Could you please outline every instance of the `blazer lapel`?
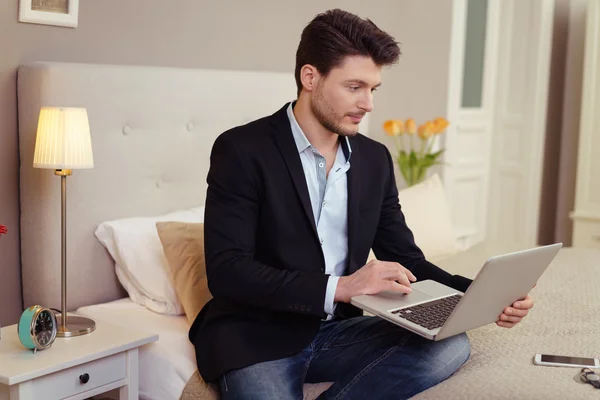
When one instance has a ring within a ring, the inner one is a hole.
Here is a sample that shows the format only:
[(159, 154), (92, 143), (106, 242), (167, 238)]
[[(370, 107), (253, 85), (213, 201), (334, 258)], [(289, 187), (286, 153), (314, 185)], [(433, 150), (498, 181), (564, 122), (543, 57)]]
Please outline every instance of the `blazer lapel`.
[(350, 138), (350, 143), (352, 150), (352, 154), (350, 162), (350, 168), (347, 173), (348, 197), (348, 259), (349, 261), (350, 273), (354, 272), (352, 264), (352, 257), (358, 226), (359, 201), (360, 193), (360, 164), (361, 160), (359, 147), (356, 141)]
[(298, 150), (293, 137), (289, 120), (287, 116), (287, 109), (289, 103), (273, 115), (270, 121), (274, 128), (273, 137), (282, 155), (307, 218), (309, 219), (311, 226), (316, 237), (318, 238), (318, 234), (315, 221), (305, 176)]

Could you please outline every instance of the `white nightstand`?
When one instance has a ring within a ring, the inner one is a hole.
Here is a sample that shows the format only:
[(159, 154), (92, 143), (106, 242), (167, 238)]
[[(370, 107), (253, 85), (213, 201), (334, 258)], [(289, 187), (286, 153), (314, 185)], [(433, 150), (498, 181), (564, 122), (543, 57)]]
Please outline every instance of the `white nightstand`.
[(2, 327), (0, 346), (0, 400), (66, 399), (73, 400), (86, 399), (119, 388), (119, 399), (138, 400), (138, 348), (144, 345), (158, 340), (158, 335), (119, 327), (103, 321), (96, 320), (96, 330), (90, 334), (69, 338), (57, 338), (50, 348), (35, 353), (23, 347), (18, 338), (16, 325)]

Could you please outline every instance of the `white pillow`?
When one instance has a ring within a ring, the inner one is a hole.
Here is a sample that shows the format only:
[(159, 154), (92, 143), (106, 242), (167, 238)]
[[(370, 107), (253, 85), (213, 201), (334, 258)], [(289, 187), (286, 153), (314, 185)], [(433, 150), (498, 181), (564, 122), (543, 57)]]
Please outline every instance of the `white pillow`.
[[(459, 252), (458, 242), (452, 224), (450, 211), (447, 204), (445, 190), (437, 173), (420, 183), (406, 188), (399, 191), (399, 202), (407, 224), (415, 238), (415, 242), (421, 249), (428, 260), (438, 260)], [(371, 252), (369, 260), (374, 259), (375, 255)]]
[(399, 200), (408, 226), (414, 234), (416, 244), (421, 248), (427, 259), (439, 259), (449, 255), (456, 254), (459, 250), (455, 232), (452, 225), (450, 210), (447, 204), (445, 190), (437, 173), (422, 182), (413, 186), (405, 188), (399, 192)]
[(151, 217), (135, 217), (104, 222), (99, 225), (95, 232), (96, 237), (108, 250), (115, 262), (115, 267), (117, 278), (128, 294), (132, 301), (158, 313), (176, 315), (181, 315), (184, 311), (168, 276), (168, 264), (155, 225), (159, 221), (204, 222), (204, 206), (190, 209), (176, 211), (164, 215)]

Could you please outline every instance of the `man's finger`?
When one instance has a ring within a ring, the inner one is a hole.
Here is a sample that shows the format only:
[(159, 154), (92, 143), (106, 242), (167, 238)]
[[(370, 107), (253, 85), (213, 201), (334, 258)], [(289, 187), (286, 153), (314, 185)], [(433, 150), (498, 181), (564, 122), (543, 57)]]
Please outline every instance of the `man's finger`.
[(387, 286), (385, 290), (389, 290), (403, 293), (408, 294), (412, 292), (411, 288), (405, 285), (400, 284), (394, 281), (387, 281)]
[(526, 309), (519, 309), (508, 307), (510, 308), (505, 309), (504, 312), (507, 316), (512, 316), (523, 317), (527, 316), (527, 315), (529, 311)]
[(406, 286), (409, 287), (411, 286), (410, 282), (408, 278), (403, 272), (404, 271), (396, 271), (395, 278), (395, 280), (401, 284)]
[(410, 287), (410, 282), (409, 280), (397, 263), (386, 262), (384, 272), (383, 270), (382, 278), (394, 281), (398, 281), (401, 284)]
[(512, 328), (515, 324), (513, 323), (501, 321), (497, 321), (496, 324), (501, 327), (510, 328)]
[(521, 322), (522, 318), (517, 316), (511, 316), (504, 314), (503, 314), (500, 316), (500, 320), (504, 322), (510, 322), (517, 323)]
[(516, 301), (513, 305), (514, 308), (523, 310), (523, 309), (527, 310), (533, 308), (533, 301), (531, 297), (527, 296), (526, 298), (522, 300)]
[(405, 285), (410, 286), (410, 281), (412, 276), (413, 281), (416, 281), (416, 277), (408, 270), (402, 266), (398, 263), (392, 262), (385, 262), (385, 264), (389, 269), (390, 273), (392, 273), (400, 283)]
[(405, 273), (409, 279), (410, 281), (415, 282), (417, 279), (415, 275), (408, 269), (404, 267), (401, 268), (403, 268)]

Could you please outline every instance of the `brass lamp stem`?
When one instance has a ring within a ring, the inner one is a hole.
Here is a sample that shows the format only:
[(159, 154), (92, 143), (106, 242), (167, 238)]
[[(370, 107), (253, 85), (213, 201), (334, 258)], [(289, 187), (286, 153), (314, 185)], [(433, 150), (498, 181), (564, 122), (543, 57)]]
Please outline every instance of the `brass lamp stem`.
[(62, 287), (61, 300), (61, 313), (63, 316), (61, 323), (64, 332), (66, 331), (67, 321), (67, 306), (66, 295), (67, 291), (66, 266), (66, 198), (66, 175), (62, 175), (61, 178), (61, 245), (61, 283)]
[(67, 331), (67, 279), (66, 260), (67, 262), (66, 245), (67, 238), (66, 231), (67, 231), (66, 224), (66, 177), (72, 174), (72, 170), (68, 169), (63, 170), (55, 170), (55, 174), (61, 176), (61, 318), (60, 320), (62, 333)]
[(67, 322), (67, 250), (66, 198), (66, 177), (72, 174), (72, 169), (57, 169), (54, 174), (61, 177), (61, 313), (57, 320), (59, 324), (57, 331), (57, 337), (69, 337), (83, 335), (95, 331), (95, 322), (89, 318), (78, 316), (71, 316)]

